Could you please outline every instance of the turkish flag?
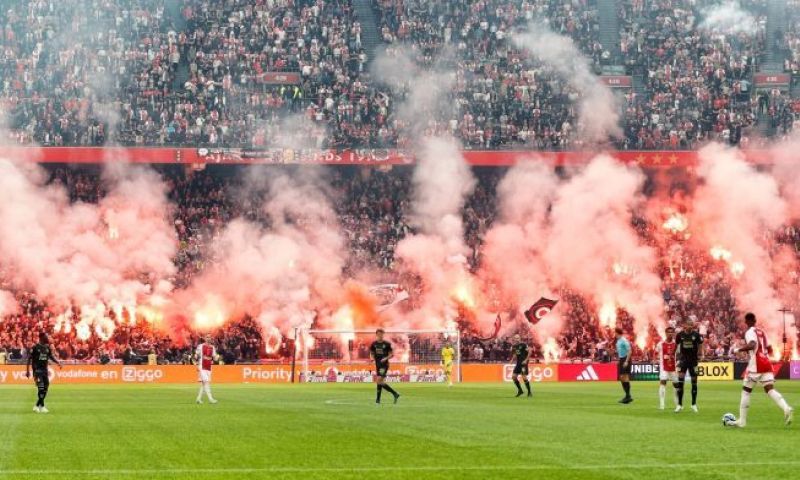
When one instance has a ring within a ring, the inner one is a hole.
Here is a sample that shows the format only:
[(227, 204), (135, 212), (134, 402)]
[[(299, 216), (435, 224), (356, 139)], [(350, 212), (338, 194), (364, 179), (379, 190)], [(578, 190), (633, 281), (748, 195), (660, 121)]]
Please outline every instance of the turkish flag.
[(524, 315), (531, 324), (535, 325), (555, 307), (558, 302), (557, 300), (553, 300), (542, 297), (532, 305), (529, 309), (524, 312)]

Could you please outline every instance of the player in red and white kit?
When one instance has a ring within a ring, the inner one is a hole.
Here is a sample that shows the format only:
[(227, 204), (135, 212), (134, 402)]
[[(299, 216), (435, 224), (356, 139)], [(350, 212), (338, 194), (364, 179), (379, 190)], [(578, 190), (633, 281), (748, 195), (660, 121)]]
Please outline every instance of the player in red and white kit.
[(212, 365), (217, 356), (215, 347), (211, 343), (211, 337), (208, 335), (202, 338), (196, 350), (196, 357), (200, 386), (196, 402), (202, 404), (202, 398), (204, 391), (208, 398), (210, 404), (214, 404), (218, 402), (213, 397), (210, 389)]
[(679, 387), (679, 377), (676, 368), (676, 353), (677, 345), (675, 341), (675, 329), (671, 326), (666, 328), (665, 333), (665, 339), (657, 345), (657, 349), (660, 361), (659, 365), (660, 369), (659, 378), (660, 382), (659, 391), (659, 405), (661, 410), (665, 410), (665, 403), (666, 385), (668, 381), (673, 383), (674, 388), (673, 397), (676, 408), (678, 404), (677, 391)]
[(730, 423), (731, 426), (746, 427), (751, 392), (756, 383), (762, 384), (765, 391), (784, 413), (784, 421), (787, 426), (793, 422), (793, 408), (789, 406), (783, 397), (774, 387), (774, 376), (771, 363), (768, 356), (772, 349), (767, 340), (765, 333), (760, 328), (756, 327), (756, 315), (748, 312), (745, 316), (745, 322), (748, 328), (745, 334), (745, 346), (734, 350), (737, 351), (748, 351), (751, 356), (746, 370), (740, 404), (740, 418), (734, 422)]

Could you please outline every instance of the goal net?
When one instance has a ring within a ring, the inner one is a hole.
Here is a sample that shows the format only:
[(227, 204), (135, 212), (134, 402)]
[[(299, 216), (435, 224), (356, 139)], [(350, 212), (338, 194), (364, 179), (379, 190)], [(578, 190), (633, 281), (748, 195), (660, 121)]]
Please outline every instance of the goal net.
[[(373, 382), (375, 373), (375, 363), (370, 358), (369, 348), (375, 337), (375, 330), (354, 330), (348, 331), (326, 330), (299, 330), (296, 342), (300, 367), (299, 378), (300, 382)], [(392, 344), (394, 355), (390, 362), (387, 380), (391, 382), (442, 382), (446, 380), (444, 366), (442, 362), (442, 350), (447, 342), (453, 347), (454, 353), (451, 375), (452, 382), (460, 382), (460, 337), (458, 331), (438, 330), (412, 330), (402, 331), (386, 330), (384, 340)]]

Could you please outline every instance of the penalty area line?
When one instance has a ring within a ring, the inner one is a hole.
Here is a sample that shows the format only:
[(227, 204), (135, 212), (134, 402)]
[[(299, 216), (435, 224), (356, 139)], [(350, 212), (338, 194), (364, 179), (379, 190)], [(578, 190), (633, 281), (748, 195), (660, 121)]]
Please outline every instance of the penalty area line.
[(535, 465), (451, 466), (412, 466), (378, 467), (277, 467), (251, 468), (176, 468), (154, 469), (99, 469), (77, 470), (61, 469), (57, 470), (21, 469), (0, 471), (0, 477), (18, 475), (82, 475), (86, 476), (109, 475), (186, 474), (234, 474), (263, 473), (316, 473), (320, 472), (339, 473), (359, 473), (405, 471), (431, 472), (488, 471), (555, 471), (559, 470), (572, 471), (589, 470), (634, 469), (641, 470), (671, 468), (694, 468), (703, 467), (726, 468), (736, 468), (758, 466), (800, 466), (800, 461), (782, 461), (778, 462), (737, 462), (733, 463), (711, 462), (644, 464), (631, 464), (565, 465)]

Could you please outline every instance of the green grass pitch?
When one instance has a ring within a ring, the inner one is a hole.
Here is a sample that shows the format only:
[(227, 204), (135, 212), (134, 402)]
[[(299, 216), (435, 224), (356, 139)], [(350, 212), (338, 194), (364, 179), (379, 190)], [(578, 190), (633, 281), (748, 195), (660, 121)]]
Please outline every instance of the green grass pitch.
[[(374, 385), (356, 384), (261, 386), (253, 385), (213, 386), (219, 405), (195, 405), (195, 385), (99, 386), (52, 385), (48, 403), (51, 414), (33, 414), (35, 387), (0, 387), (0, 480), (17, 479), (375, 479), (650, 479), (791, 479), (800, 476), (800, 425), (784, 428), (781, 413), (761, 389), (754, 392), (747, 430), (723, 428), (719, 419), (725, 411), (738, 414), (739, 382), (701, 383), (699, 401), (700, 413), (658, 411), (656, 382), (633, 383), (634, 404), (627, 406), (616, 404), (622, 392), (616, 383), (559, 383), (535, 385), (535, 398), (513, 398), (513, 385), (465, 384), (454, 386), (396, 384), (403, 396), (399, 404), (374, 405)], [(781, 381), (777, 385), (791, 405), (800, 406), (800, 382)]]

